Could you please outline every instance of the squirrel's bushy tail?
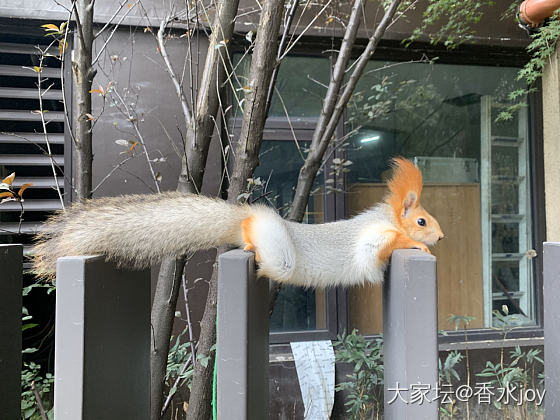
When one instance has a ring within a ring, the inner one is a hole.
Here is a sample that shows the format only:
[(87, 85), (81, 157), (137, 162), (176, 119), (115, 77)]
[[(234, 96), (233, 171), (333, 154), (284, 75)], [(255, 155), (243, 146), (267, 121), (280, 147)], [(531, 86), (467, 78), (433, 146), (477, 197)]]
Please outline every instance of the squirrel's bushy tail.
[(250, 215), (250, 206), (236, 206), (221, 200), (198, 195), (192, 195), (173, 192), (153, 195), (133, 195), (98, 199), (76, 204), (66, 211), (62, 211), (50, 218), (37, 238), (32, 257), (33, 271), (37, 276), (53, 278), (56, 270), (56, 262), (59, 257), (68, 256), (103, 254), (108, 258), (132, 268), (144, 268), (160, 261), (165, 256), (178, 256), (187, 252), (210, 248), (225, 244), (232, 244), (238, 246), (243, 245), (241, 222)]

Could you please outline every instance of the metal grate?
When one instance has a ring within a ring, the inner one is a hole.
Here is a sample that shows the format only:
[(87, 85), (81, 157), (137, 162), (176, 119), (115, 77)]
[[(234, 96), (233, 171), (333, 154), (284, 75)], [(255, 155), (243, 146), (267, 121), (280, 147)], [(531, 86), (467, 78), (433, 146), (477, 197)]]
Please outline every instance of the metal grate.
[[(0, 243), (22, 243), (26, 246), (32, 242), (33, 234), (41, 230), (41, 224), (51, 212), (62, 207), (56, 188), (57, 184), (64, 192), (64, 115), (62, 102), (61, 63), (56, 57), (46, 57), (42, 62), (41, 81), (42, 100), (51, 155), (47, 150), (47, 138), (43, 131), (39, 102), (38, 75), (32, 68), (40, 64), (39, 46), (44, 49), (51, 39), (43, 36), (18, 38), (6, 34), (0, 44), (0, 177), (4, 177), (15, 171), (16, 177), (13, 185), (17, 188), (26, 182), (34, 185), (25, 191), (23, 206), (16, 202), (6, 202), (0, 205)], [(55, 165), (56, 179), (53, 173), (51, 162)]]

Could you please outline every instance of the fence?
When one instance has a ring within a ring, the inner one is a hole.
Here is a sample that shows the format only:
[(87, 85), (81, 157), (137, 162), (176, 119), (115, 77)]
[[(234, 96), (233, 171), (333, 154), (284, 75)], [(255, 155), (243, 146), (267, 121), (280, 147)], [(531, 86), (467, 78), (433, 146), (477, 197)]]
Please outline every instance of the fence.
[(20, 417), (22, 346), (21, 341), (22, 321), (22, 245), (0, 245), (0, 343), (0, 409), (3, 417), (9, 419), (16, 419)]
[[(60, 259), (57, 268), (57, 294), (55, 372), (55, 416), (57, 420), (98, 418), (111, 419), (130, 418), (149, 419), (150, 280), (149, 271), (134, 272), (121, 270), (97, 257), (69, 257)], [(385, 420), (438, 419), (438, 403), (410, 404), (410, 386), (416, 384), (432, 385), (427, 397), (432, 400), (437, 378), (437, 294), (435, 258), (415, 250), (394, 251), (387, 279), (383, 287), (385, 376)], [(268, 282), (255, 278), (253, 254), (236, 250), (222, 255), (220, 261), (218, 300), (217, 367), (217, 418), (260, 419), (268, 417)], [(3, 271), (0, 286), (0, 332), (3, 342), (0, 348), (0, 405), (6, 418), (18, 418), (20, 399), (21, 333), (21, 245), (0, 245), (0, 265)], [(546, 390), (546, 419), (560, 419), (560, 332), (557, 327), (560, 320), (560, 310), (555, 298), (560, 280), (560, 243), (546, 243), (544, 247), (544, 278)]]
[(545, 242), (543, 247), (544, 267), (543, 277), (544, 315), (544, 334), (545, 340), (544, 351), (545, 373), (545, 388), (546, 392), (545, 405), (545, 416), (546, 420), (553, 420), (560, 419), (560, 331), (559, 327), (560, 323), (560, 306), (558, 300), (558, 295), (560, 288), (560, 243)]
[(114, 264), (105, 262), (102, 257), (87, 257), (67, 257), (59, 259), (57, 265), (57, 274), (55, 344), (55, 420), (97, 419), (129, 419), (148, 420), (150, 409), (150, 271), (129, 271), (118, 269)]

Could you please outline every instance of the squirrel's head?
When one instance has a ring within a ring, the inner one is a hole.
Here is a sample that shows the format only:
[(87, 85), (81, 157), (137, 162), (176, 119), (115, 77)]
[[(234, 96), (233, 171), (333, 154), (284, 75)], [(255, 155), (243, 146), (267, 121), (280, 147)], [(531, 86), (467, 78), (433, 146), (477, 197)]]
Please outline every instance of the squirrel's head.
[(422, 190), (422, 175), (419, 169), (410, 161), (401, 157), (393, 158), (393, 174), (388, 183), (390, 193), (385, 200), (393, 209), (395, 220), (411, 238), (427, 245), (433, 245), (445, 236), (444, 235), (436, 219), (427, 212), (420, 204), (420, 198)]

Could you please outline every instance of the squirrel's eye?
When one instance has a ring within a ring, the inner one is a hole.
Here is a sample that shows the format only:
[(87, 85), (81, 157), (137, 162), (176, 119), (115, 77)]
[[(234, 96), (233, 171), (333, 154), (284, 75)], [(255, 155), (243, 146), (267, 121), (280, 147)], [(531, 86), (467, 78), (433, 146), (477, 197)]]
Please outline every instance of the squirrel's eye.
[(424, 218), (421, 218), (417, 219), (417, 221), (418, 225), (423, 227), (426, 226), (426, 222)]

